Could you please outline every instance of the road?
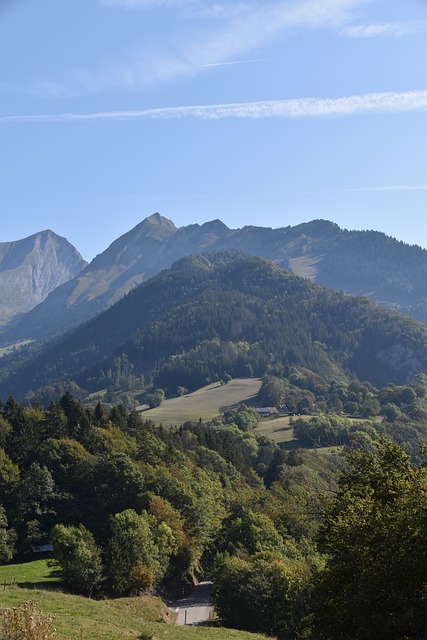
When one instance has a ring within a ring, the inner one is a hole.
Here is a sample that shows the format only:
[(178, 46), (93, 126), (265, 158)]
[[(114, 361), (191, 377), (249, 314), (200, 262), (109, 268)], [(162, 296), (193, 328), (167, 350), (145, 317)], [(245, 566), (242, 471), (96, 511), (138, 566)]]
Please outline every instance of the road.
[(177, 613), (177, 616), (175, 624), (180, 626), (189, 625), (197, 625), (213, 617), (214, 609), (210, 602), (210, 591), (211, 581), (202, 581), (194, 592), (187, 596), (168, 605), (168, 608)]

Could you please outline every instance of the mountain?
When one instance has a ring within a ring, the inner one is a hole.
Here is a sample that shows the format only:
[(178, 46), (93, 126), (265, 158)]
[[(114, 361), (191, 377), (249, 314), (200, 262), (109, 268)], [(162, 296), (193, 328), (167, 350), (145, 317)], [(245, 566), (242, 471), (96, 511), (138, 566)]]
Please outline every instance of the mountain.
[(65, 239), (47, 230), (18, 241), (0, 243), (0, 286), (2, 294), (2, 302), (0, 310), (0, 328), (12, 322), (16, 322), (20, 315), (27, 313), (46, 298), (54, 289), (77, 276), (87, 264), (75, 248)]
[(26, 315), (17, 326), (0, 336), (4, 343), (28, 337), (45, 339), (68, 329), (106, 309), (137, 285), (164, 269), (169, 267), (179, 258), (190, 254), (236, 248), (248, 255), (265, 257), (296, 274), (346, 294), (366, 296), (389, 308), (404, 312), (421, 321), (427, 322), (427, 251), (415, 246), (410, 246), (378, 232), (341, 230), (335, 223), (322, 220), (277, 229), (249, 226), (234, 230), (229, 228), (219, 220), (177, 228), (173, 222), (156, 213), (147, 218), (133, 229), (115, 241), (108, 249), (98, 256), (75, 278), (53, 291), (46, 300)]
[(87, 393), (107, 388), (142, 387), (144, 380), (174, 390), (180, 385), (193, 389), (224, 376), (262, 375), (267, 371), (279, 370), (287, 365), (303, 367), (329, 380), (349, 380), (356, 377), (378, 386), (391, 382), (398, 384), (407, 383), (418, 372), (427, 373), (427, 326), (401, 314), (381, 308), (365, 298), (346, 296), (296, 276), (263, 258), (247, 257), (233, 250), (184, 258), (133, 290), (108, 310), (46, 346), (39, 354), (13, 371), (3, 370), (0, 396), (50, 397), (64, 388), (64, 380)]

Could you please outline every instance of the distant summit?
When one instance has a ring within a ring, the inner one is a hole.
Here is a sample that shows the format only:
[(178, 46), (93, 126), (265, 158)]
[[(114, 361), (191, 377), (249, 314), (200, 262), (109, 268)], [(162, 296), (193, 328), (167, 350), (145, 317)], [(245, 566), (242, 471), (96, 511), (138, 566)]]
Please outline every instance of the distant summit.
[(0, 335), (3, 342), (9, 342), (24, 338), (44, 339), (73, 327), (105, 310), (135, 287), (174, 263), (179, 258), (193, 254), (234, 249), (247, 255), (264, 257), (297, 275), (344, 293), (369, 297), (386, 307), (406, 313), (419, 320), (427, 323), (427, 251), (416, 246), (410, 246), (378, 232), (342, 230), (336, 223), (319, 219), (306, 223), (274, 229), (265, 227), (247, 226), (240, 229), (230, 229), (219, 219), (204, 223), (178, 227), (171, 221), (155, 212), (115, 241), (73, 279), (58, 287), (40, 304), (24, 316), (18, 324)]
[(0, 243), (0, 284), (2, 299), (2, 303), (0, 307), (0, 327), (17, 320), (19, 316), (29, 311), (41, 302), (54, 290), (59, 286), (78, 275), (87, 264), (75, 248), (64, 238), (49, 230), (45, 230), (21, 240), (10, 242)]
[(174, 223), (170, 220), (162, 216), (157, 212), (146, 218), (143, 222), (142, 222), (140, 226), (157, 225), (165, 228), (176, 229)]

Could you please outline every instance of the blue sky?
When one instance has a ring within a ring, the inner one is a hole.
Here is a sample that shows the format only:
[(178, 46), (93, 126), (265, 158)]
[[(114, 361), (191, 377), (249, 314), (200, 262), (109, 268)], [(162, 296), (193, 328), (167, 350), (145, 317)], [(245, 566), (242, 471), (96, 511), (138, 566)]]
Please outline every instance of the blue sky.
[(47, 227), (70, 240), (88, 260), (156, 210), (179, 226), (220, 218), (233, 229), (249, 224), (280, 228), (323, 217), (349, 229), (377, 229), (411, 244), (427, 247), (427, 7), (425, 0), (235, 0), (4, 0), (0, 0), (0, 197), (1, 242), (20, 239)]

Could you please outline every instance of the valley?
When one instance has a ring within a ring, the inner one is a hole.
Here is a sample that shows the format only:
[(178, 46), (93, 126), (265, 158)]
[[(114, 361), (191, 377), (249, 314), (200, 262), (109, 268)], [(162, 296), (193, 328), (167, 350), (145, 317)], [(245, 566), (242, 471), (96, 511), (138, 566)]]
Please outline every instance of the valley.
[[(417, 639), (426, 624), (425, 573), (421, 552), (427, 543), (425, 522), (427, 418), (427, 325), (387, 307), (401, 304), (383, 297), (385, 308), (362, 295), (353, 296), (315, 282), (334, 262), (324, 236), (353, 250), (361, 240), (396, 247), (382, 236), (349, 236), (333, 224), (315, 220), (303, 230), (323, 234), (320, 240), (294, 229), (274, 230), (253, 228), (233, 231), (218, 221), (182, 230), (155, 214), (99, 256), (74, 279), (60, 285), (14, 325), (42, 328), (0, 350), (0, 465), (0, 576), (3, 580), (3, 608), (18, 607), (13, 615), (30, 610), (28, 600), (35, 601), (45, 616), (54, 615), (60, 639), (167, 638), (261, 638), (331, 640), (350, 637), (346, 621), (358, 619), (357, 628), (363, 631), (366, 607), (375, 638), (387, 624), (392, 640)], [(208, 575), (217, 619), (200, 627), (176, 626), (164, 602), (191, 603), (193, 589)], [(204, 237), (207, 246), (228, 245), (223, 250), (184, 255), (195, 238)], [(156, 274), (172, 247), (178, 235), (183, 255)], [(139, 262), (140, 251), (157, 246), (151, 257), (153, 274)], [(260, 236), (270, 246), (274, 261), (256, 254)], [(52, 545), (50, 561), (34, 560), (35, 548)], [(62, 325), (44, 322), (59, 300)], [(355, 266), (340, 251), (340, 274), (349, 274)], [(270, 417), (261, 417), (254, 407), (272, 408)], [(235, 235), (250, 254), (234, 248)], [(353, 557), (363, 570), (353, 573)], [(371, 640), (362, 633), (351, 640)], [(377, 596), (386, 584), (387, 598)]]

